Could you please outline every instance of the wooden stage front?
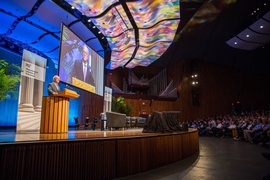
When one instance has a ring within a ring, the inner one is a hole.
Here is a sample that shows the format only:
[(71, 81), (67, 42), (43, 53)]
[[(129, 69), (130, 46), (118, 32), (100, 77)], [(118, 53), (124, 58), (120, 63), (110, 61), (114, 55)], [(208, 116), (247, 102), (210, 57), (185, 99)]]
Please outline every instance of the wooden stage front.
[(173, 133), (142, 133), (142, 129), (127, 129), (114, 131), (70, 130), (66, 133), (56, 134), (42, 134), (33, 132), (25, 133), (17, 133), (13, 131), (0, 130), (0, 179), (95, 179), (112, 179), (131, 175), (147, 171), (169, 164), (179, 161), (195, 153), (199, 150), (199, 140), (197, 130), (189, 129), (189, 131)]

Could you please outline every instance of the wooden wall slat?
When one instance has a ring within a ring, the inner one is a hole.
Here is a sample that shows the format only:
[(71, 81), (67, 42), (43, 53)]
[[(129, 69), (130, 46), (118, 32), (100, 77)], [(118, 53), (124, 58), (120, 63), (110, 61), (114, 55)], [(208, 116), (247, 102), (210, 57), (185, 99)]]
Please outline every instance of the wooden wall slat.
[(116, 154), (115, 145), (115, 141), (110, 140), (108, 141), (95, 141), (87, 142), (86, 145), (86, 153), (84, 157), (86, 162), (85, 161), (85, 165), (87, 173), (84, 178), (85, 179), (89, 178), (92, 179), (112, 179), (116, 177), (115, 174), (115, 167), (116, 169), (115, 163), (116, 165), (115, 158)]
[(141, 172), (144, 172), (148, 170), (149, 168), (149, 163), (148, 159), (149, 160), (148, 156), (149, 152), (148, 154), (149, 150), (148, 143), (148, 138), (141, 138), (140, 141), (141, 147), (142, 147), (140, 151), (140, 168)]
[(129, 140), (125, 139), (123, 140), (119, 140), (117, 141), (116, 162), (116, 175), (117, 177), (121, 177), (128, 176), (130, 174), (129, 169), (129, 164), (132, 163), (129, 158), (130, 151), (128, 150), (130, 149)]
[(147, 138), (147, 145), (146, 147), (147, 155), (146, 159), (147, 163), (147, 170), (154, 169), (158, 167), (158, 163), (159, 161), (158, 157), (159, 157), (157, 149), (159, 148), (157, 144), (157, 138), (153, 137), (154, 138)]
[(59, 114), (61, 114), (59, 110), (60, 106), (61, 108), (61, 103), (59, 103), (59, 97), (57, 97), (55, 98), (54, 111), (53, 109), (54, 113), (54, 117), (52, 121), (53, 121), (52, 124), (52, 133), (55, 133), (59, 131), (57, 131), (58, 123), (60, 121), (57, 121), (58, 119)]
[(128, 159), (129, 159), (131, 163), (129, 163), (129, 175), (135, 174), (139, 173), (141, 168), (140, 169), (141, 153), (141, 140), (139, 139), (130, 139), (129, 142), (129, 155)]
[[(63, 117), (63, 113), (58, 113), (58, 117), (57, 128), (57, 132), (61, 132), (62, 131), (61, 127), (62, 129), (62, 122), (65, 117)], [(59, 105), (58, 109), (59, 108), (58, 110), (61, 112), (65, 111), (64, 110), (62, 105)]]
[(181, 135), (176, 135), (172, 137), (173, 145), (173, 153), (172, 151), (173, 157), (173, 162), (176, 162), (181, 160), (182, 158), (182, 152), (181, 148), (182, 142)]
[(48, 131), (45, 132), (52, 133), (52, 128), (53, 124), (52, 126), (54, 119), (55, 119), (54, 114), (55, 105), (57, 97), (49, 97), (50, 102), (49, 113), (49, 119), (46, 120), (48, 124), (48, 128), (47, 126)]
[(85, 143), (72, 142), (74, 143), (68, 143), (67, 156), (62, 158), (67, 158), (67, 162), (66, 166), (67, 172), (65, 179), (86, 179), (84, 175), (84, 171), (88, 171), (88, 169), (85, 165), (86, 160), (85, 157), (86, 152), (85, 151)]

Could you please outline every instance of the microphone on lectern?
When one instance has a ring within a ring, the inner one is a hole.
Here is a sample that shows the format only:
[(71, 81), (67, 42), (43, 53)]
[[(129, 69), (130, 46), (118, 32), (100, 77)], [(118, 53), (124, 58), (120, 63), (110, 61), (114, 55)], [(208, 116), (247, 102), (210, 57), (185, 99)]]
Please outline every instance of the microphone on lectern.
[(73, 88), (67, 84), (66, 83), (66, 88), (72, 90), (73, 90)]

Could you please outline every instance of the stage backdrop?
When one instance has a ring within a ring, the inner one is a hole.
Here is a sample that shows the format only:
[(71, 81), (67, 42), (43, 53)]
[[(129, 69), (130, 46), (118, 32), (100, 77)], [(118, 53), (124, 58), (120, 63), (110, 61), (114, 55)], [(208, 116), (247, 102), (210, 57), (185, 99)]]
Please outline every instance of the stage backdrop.
[(19, 131), (39, 131), (40, 129), (41, 109), (43, 93), (46, 70), (47, 59), (44, 58), (38, 55), (24, 49), (22, 59), (22, 67), (21, 80), (19, 94), (19, 101), (18, 114), (16, 130)]

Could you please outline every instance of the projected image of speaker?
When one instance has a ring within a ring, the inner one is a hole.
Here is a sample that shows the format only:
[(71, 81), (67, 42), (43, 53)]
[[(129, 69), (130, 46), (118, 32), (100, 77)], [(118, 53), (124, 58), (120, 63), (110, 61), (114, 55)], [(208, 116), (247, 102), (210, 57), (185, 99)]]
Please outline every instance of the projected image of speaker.
[(62, 82), (71, 86), (73, 86), (87, 91), (98, 95), (103, 96), (104, 82), (104, 59), (96, 52), (78, 37), (74, 32), (69, 29), (66, 25), (62, 24), (61, 38), (60, 45), (59, 61), (58, 66), (58, 74)]

